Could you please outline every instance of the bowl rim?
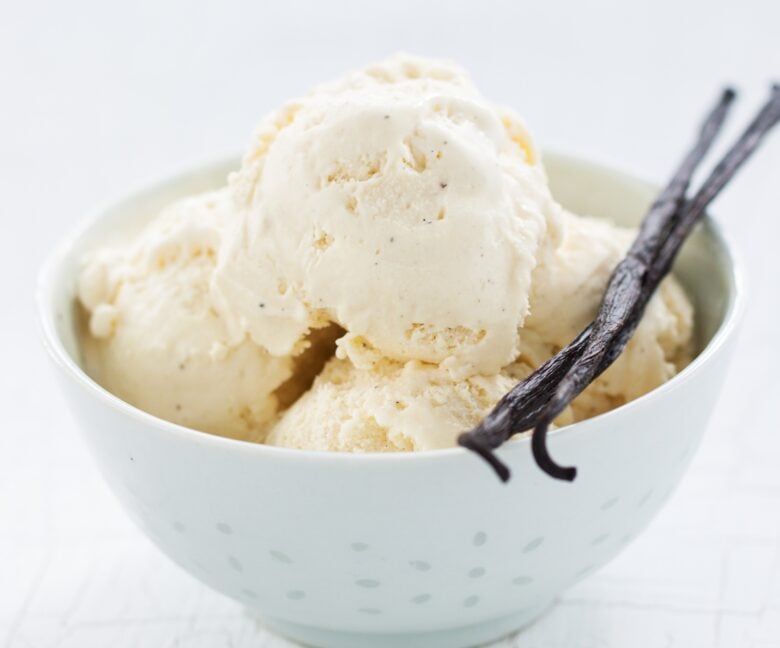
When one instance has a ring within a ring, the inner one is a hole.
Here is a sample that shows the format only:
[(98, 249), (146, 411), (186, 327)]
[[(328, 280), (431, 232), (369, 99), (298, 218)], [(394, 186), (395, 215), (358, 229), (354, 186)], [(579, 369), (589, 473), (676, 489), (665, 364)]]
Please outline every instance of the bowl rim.
[[(55, 366), (86, 392), (120, 415), (135, 419), (140, 423), (186, 442), (286, 460), (369, 462), (413, 462), (448, 459), (472, 454), (460, 446), (410, 452), (349, 452), (287, 448), (225, 437), (193, 429), (158, 417), (134, 406), (111, 393), (88, 375), (66, 349), (57, 331), (54, 292), (55, 279), (76, 245), (111, 209), (201, 173), (205, 174), (237, 164), (241, 157), (236, 155), (222, 155), (157, 177), (151, 181), (137, 183), (133, 189), (88, 210), (84, 218), (62, 238), (45, 259), (38, 273), (35, 292), (38, 332), (44, 347)], [(547, 437), (559, 439), (575, 434), (585, 426), (610, 420), (663, 397), (697, 375), (735, 334), (744, 312), (746, 300), (743, 267), (733, 242), (713, 218), (708, 214), (702, 223), (719, 248), (729, 284), (728, 304), (722, 320), (709, 342), (685, 368), (666, 382), (647, 393), (623, 405), (591, 418), (551, 430)], [(553, 150), (545, 150), (543, 158), (553, 158), (566, 164), (584, 165), (600, 173), (611, 175), (619, 182), (630, 183), (657, 191), (657, 185), (603, 163)], [(522, 434), (501, 445), (500, 452), (530, 444), (530, 434)]]

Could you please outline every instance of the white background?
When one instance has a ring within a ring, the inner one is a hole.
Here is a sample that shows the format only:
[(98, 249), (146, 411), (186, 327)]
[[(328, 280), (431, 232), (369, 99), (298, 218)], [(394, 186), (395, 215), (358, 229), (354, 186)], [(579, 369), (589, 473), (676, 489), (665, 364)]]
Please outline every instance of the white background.
[[(118, 648), (131, 647), (242, 648), (291, 646), (259, 629), (234, 603), (210, 591), (173, 566), (127, 521), (99, 478), (55, 387), (36, 337), (32, 300), (35, 273), (48, 250), (92, 206), (167, 171), (242, 148), (256, 120), (274, 105), (348, 69), (398, 50), (453, 58), (467, 67), (488, 97), (515, 106), (543, 146), (587, 156), (659, 182), (667, 176), (689, 140), (696, 121), (723, 82), (732, 81), (744, 92), (734, 122), (744, 120), (765, 95), (768, 80), (780, 77), (780, 4), (773, 0), (730, 2), (455, 2), (219, 2), (208, 5), (189, 1), (8, 3), (2, 0), (0, 15), (0, 173), (2, 334), (0, 338), (0, 648)], [(780, 431), (771, 414), (780, 395), (779, 354), (780, 131), (713, 209), (740, 247), (751, 285), (751, 299), (733, 372), (689, 475), (652, 527), (611, 564), (564, 595), (556, 608), (527, 632), (498, 645), (520, 648), (779, 647), (780, 641)]]

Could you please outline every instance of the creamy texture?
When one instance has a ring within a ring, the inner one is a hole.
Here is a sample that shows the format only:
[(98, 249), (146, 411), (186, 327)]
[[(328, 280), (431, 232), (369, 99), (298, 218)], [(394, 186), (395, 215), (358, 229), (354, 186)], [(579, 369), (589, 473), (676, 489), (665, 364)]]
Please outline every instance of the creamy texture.
[[(276, 389), (282, 389), (288, 402), (307, 387), (306, 376), (292, 377), (297, 361), (290, 356), (274, 357), (249, 339), (230, 341), (223, 321), (213, 306), (210, 285), (225, 225), (232, 212), (229, 193), (224, 190), (180, 201), (162, 212), (127, 249), (103, 248), (87, 262), (79, 280), (78, 297), (88, 313), (89, 334), (82, 337), (86, 369), (102, 385), (126, 401), (157, 416), (204, 431), (254, 441), (263, 440), (266, 426), (279, 411)], [(297, 389), (296, 380), (304, 381)]]
[[(550, 196), (543, 168), (521, 121), (510, 112), (488, 105), (461, 70), (448, 64), (400, 56), (352, 74), (283, 107), (261, 123), (240, 167), (223, 190), (179, 201), (161, 213), (127, 246), (102, 249), (86, 262), (77, 290), (88, 324), (82, 339), (87, 370), (108, 390), (154, 415), (204, 431), (287, 447), (358, 452), (424, 450), (454, 446), (459, 433), (473, 427), (511, 387), (573, 339), (594, 318), (610, 275), (636, 232), (563, 212)], [(557, 426), (601, 413), (641, 395), (668, 380), (690, 359), (693, 311), (679, 284), (672, 277), (664, 281), (623, 355), (556, 420)]]
[(237, 339), (246, 334), (276, 355), (289, 354), (309, 328), (332, 320), (349, 332), (340, 343), (340, 355), (366, 368), (379, 358), (440, 363), (458, 375), (496, 372), (519, 352), (519, 330), (527, 310), (532, 270), (557, 241), (558, 208), (550, 196), (542, 167), (519, 119), (488, 105), (461, 71), (447, 64), (398, 57), (322, 88), (281, 110), (264, 122), (231, 185), (241, 214), (220, 257), (215, 280), (221, 310)]
[(269, 433), (267, 443), (286, 447), (336, 451), (369, 452), (428, 450), (453, 446), (459, 433), (474, 426), (514, 384), (511, 378), (500, 374), (489, 376), (475, 375), (463, 380), (453, 379), (449, 372), (438, 366), (414, 361), (403, 364), (391, 361), (377, 362), (369, 369), (358, 369), (347, 359), (334, 359), (327, 365), (310, 390), (291, 407)]

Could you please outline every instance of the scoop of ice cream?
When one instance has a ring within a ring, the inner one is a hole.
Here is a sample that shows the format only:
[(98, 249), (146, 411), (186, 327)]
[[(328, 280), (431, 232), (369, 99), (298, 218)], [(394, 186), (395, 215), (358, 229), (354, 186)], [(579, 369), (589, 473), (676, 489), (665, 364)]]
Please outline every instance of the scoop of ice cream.
[(349, 332), (340, 343), (340, 354), (364, 369), (380, 358), (438, 363), (463, 375), (495, 372), (518, 354), (518, 333), (527, 311), (532, 269), (556, 242), (558, 213), (526, 131), (516, 116), (489, 106), (459, 69), (443, 63), (400, 57), (363, 70), (289, 105), (263, 123), (231, 184), (241, 216), (221, 252), (215, 282), (220, 308), (236, 339), (248, 335), (276, 355), (289, 354), (310, 327), (333, 321)]
[[(565, 213), (563, 220), (563, 240), (549, 261), (538, 267), (534, 275), (530, 311), (522, 331), (522, 347), (518, 362), (504, 370), (520, 380), (567, 344), (594, 319), (612, 271), (624, 256), (636, 233), (634, 230), (615, 226), (605, 221)], [(621, 356), (572, 403), (574, 417), (578, 420), (599, 414), (639, 397), (667, 381), (690, 360), (693, 325), (693, 311), (690, 302), (676, 279), (671, 276), (664, 280), (647, 307), (643, 318)]]
[[(458, 434), (476, 425), (512, 386), (571, 341), (595, 316), (611, 272), (624, 255), (635, 232), (562, 212), (550, 195), (542, 166), (521, 121), (513, 113), (488, 105), (462, 71), (449, 64), (400, 56), (361, 70), (283, 107), (262, 122), (242, 163), (225, 189), (180, 201), (165, 210), (128, 245), (100, 250), (85, 264), (77, 290), (86, 320), (82, 342), (86, 368), (97, 381), (121, 398), (157, 416), (204, 431), (294, 448), (346, 451), (427, 450), (455, 445)], [(640, 396), (664, 382), (689, 360), (693, 310), (677, 281), (665, 279), (623, 355), (555, 421), (559, 425), (600, 413)]]
[(88, 313), (88, 333), (83, 336), (84, 361), (88, 372), (107, 389), (128, 402), (162, 418), (200, 430), (247, 440), (263, 440), (266, 426), (278, 412), (280, 393), (289, 402), (308, 387), (313, 377), (294, 375), (298, 360), (290, 356), (274, 357), (249, 339), (229, 341), (224, 322), (213, 306), (210, 285), (225, 225), (231, 216), (231, 199), (225, 190), (179, 201), (162, 212), (129, 247), (102, 249), (86, 264), (79, 279), (78, 297)]
[(455, 446), (458, 434), (476, 424), (513, 385), (512, 378), (498, 374), (491, 376), (475, 375), (463, 380), (453, 379), (450, 373), (438, 366), (412, 361), (404, 364), (390, 361), (379, 362), (369, 369), (356, 368), (348, 359), (332, 359), (311, 387), (284, 415), (268, 434), (267, 444), (294, 448), (356, 452), (370, 452), (425, 450)]

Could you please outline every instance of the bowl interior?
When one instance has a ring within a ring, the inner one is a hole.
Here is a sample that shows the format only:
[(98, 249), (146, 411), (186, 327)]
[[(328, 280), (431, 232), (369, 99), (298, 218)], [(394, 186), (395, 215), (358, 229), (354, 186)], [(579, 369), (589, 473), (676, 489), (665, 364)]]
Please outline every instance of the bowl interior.
[[(238, 159), (231, 158), (180, 174), (138, 191), (102, 210), (98, 210), (60, 246), (42, 273), (39, 294), (44, 336), (60, 361), (81, 363), (78, 339), (78, 328), (74, 299), (76, 278), (84, 255), (99, 245), (122, 240), (136, 232), (165, 206), (177, 198), (217, 188), (223, 185), (229, 172), (238, 167)], [(639, 222), (657, 191), (652, 185), (608, 168), (563, 155), (547, 153), (545, 162), (553, 194), (561, 204), (575, 213), (607, 219), (619, 225), (632, 226)], [(737, 281), (732, 257), (717, 227), (711, 220), (707, 220), (693, 234), (685, 245), (675, 266), (674, 272), (686, 289), (695, 306), (697, 350), (704, 350), (736, 307)]]

